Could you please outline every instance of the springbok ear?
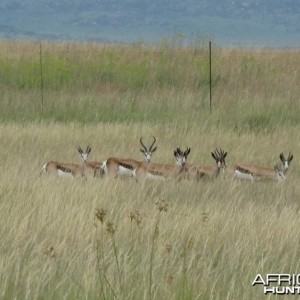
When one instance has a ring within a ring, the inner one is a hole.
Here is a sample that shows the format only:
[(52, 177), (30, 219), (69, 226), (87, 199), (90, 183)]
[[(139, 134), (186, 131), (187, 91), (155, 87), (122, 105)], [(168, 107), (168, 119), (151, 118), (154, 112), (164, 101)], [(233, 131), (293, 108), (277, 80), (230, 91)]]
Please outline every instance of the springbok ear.
[(82, 151), (81, 147), (78, 147), (78, 151), (81, 155), (83, 153), (83, 149)]
[(151, 151), (152, 153), (156, 151), (157, 147), (157, 146)]
[(86, 150), (86, 152), (88, 155), (91, 151), (91, 147), (89, 145)]
[(288, 160), (290, 163), (293, 159), (293, 154), (291, 154), (288, 159)]
[(226, 151), (223, 157), (223, 159), (225, 159), (227, 155), (227, 153)]
[(280, 157), (279, 155), (281, 161), (284, 163), (285, 159), (284, 155), (282, 154), (284, 153), (280, 153)]
[(145, 150), (144, 149), (140, 149), (141, 152), (144, 153), (145, 153)]
[(174, 156), (177, 157), (178, 155), (178, 147), (177, 150), (174, 150)]

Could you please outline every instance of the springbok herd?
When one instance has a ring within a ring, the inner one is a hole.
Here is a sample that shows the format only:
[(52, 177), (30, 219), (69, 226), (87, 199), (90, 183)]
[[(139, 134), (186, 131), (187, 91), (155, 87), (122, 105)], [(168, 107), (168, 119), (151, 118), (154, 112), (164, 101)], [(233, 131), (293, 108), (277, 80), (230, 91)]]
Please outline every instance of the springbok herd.
[(217, 178), (221, 172), (225, 175), (235, 179), (254, 181), (260, 180), (275, 181), (279, 182), (285, 180), (289, 166), (293, 158), (293, 154), (289, 153), (287, 159), (282, 152), (279, 156), (281, 162), (272, 168), (263, 167), (251, 164), (237, 164), (228, 167), (225, 161), (227, 153), (220, 149), (215, 149), (211, 154), (215, 161), (215, 165), (209, 165), (187, 164), (187, 158), (191, 150), (188, 147), (184, 152), (178, 147), (174, 152), (176, 165), (152, 163), (151, 160), (152, 155), (156, 150), (158, 146), (154, 146), (157, 138), (153, 137), (153, 141), (148, 149), (144, 144), (141, 137), (140, 142), (143, 148), (139, 150), (144, 154), (145, 161), (138, 161), (134, 159), (127, 159), (116, 157), (110, 157), (103, 162), (94, 161), (88, 163), (88, 157), (91, 151), (91, 147), (89, 145), (84, 152), (80, 146), (77, 151), (81, 154), (82, 164), (64, 163), (53, 161), (47, 162), (42, 168), (41, 173), (51, 174), (60, 177), (67, 177), (82, 176), (86, 178), (88, 176), (97, 177), (101, 177), (109, 175), (116, 177), (122, 176), (133, 177), (136, 181), (172, 178), (179, 180), (184, 179), (200, 181), (200, 180)]

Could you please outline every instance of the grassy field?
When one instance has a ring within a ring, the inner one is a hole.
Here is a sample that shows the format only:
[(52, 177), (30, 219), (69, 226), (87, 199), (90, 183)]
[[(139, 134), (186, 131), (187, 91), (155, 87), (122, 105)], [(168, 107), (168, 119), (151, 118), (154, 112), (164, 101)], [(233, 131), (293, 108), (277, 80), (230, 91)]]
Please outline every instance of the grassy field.
[[(182, 49), (164, 46), (153, 49), (137, 45), (121, 46), (53, 44), (43, 44), (44, 103), (42, 111), (40, 85), (39, 44), (2, 41), (0, 49), (0, 85), (2, 92), (0, 103), (1, 166), (3, 171), (0, 175), (0, 299), (259, 299), (263, 297), (262, 286), (252, 287), (252, 282), (258, 273), (298, 273), (300, 252), (298, 234), (300, 201), (300, 118), (299, 89), (300, 75), (300, 51), (285, 52), (236, 49), (232, 50), (214, 49), (214, 95), (213, 112), (209, 113), (208, 99), (207, 56), (205, 49), (194, 47)], [(136, 183), (132, 180), (87, 178), (61, 179), (38, 175), (42, 166), (48, 160), (79, 162), (78, 146), (92, 146), (91, 160), (104, 160), (112, 155), (142, 159), (139, 142), (141, 135), (149, 144), (154, 134), (157, 139), (158, 149), (153, 156), (153, 161), (173, 163), (172, 152), (177, 147), (191, 147), (190, 163), (214, 164), (209, 152), (219, 146), (228, 152), (227, 163), (250, 162), (272, 167), (277, 163), (280, 152), (295, 154), (286, 181), (280, 185), (275, 182), (253, 183), (237, 182), (225, 177), (206, 182), (174, 181)]]

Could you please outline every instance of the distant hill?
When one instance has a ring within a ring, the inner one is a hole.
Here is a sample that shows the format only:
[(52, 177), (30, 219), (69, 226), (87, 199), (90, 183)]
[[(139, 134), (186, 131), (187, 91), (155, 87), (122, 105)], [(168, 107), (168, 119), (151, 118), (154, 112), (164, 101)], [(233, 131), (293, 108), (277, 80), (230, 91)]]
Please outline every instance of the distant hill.
[(185, 0), (144, 0), (52, 0), (0, 0), (0, 38), (24, 38), (54, 40), (74, 40), (129, 43), (134, 42), (159, 43), (164, 39), (169, 39), (177, 35), (182, 42), (190, 42), (202, 37), (211, 38), (218, 44), (228, 46), (236, 45), (274, 47), (300, 47), (300, 0)]

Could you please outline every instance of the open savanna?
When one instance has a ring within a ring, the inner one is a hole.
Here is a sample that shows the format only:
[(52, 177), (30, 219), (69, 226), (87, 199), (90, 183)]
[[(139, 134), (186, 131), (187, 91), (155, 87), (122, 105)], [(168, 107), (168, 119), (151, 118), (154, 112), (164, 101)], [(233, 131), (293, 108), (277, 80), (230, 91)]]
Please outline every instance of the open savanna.
[[(39, 52), (39, 43), (1, 41), (0, 51), (0, 85), (2, 91), (0, 105), (1, 166), (0, 181), (0, 299), (259, 299), (263, 297), (263, 287), (250, 285), (257, 274), (278, 273), (299, 273), (300, 251), (299, 243), (300, 213), (300, 118), (299, 96), (300, 56), (299, 51), (215, 49), (213, 53), (213, 106), (210, 114), (208, 102), (207, 52), (196, 44), (184, 49), (171, 44), (152, 49), (142, 45), (42, 44), (43, 76), (43, 104), (41, 100)], [(209, 152), (219, 147), (228, 152), (227, 161), (229, 167), (236, 162), (246, 162), (273, 167), (279, 161), (279, 153), (293, 152), (294, 157), (285, 182), (237, 182), (225, 176), (212, 181), (201, 182), (168, 180), (161, 182), (136, 182), (130, 179), (98, 178), (69, 178), (61, 179), (40, 174), (42, 166), (46, 161), (81, 162), (76, 148), (90, 145), (92, 149), (90, 160), (103, 161), (111, 155), (141, 159), (139, 139), (142, 135), (147, 145), (156, 137), (158, 148), (153, 157), (153, 162), (174, 163), (173, 151), (177, 147), (191, 147), (188, 163), (214, 164)]]

